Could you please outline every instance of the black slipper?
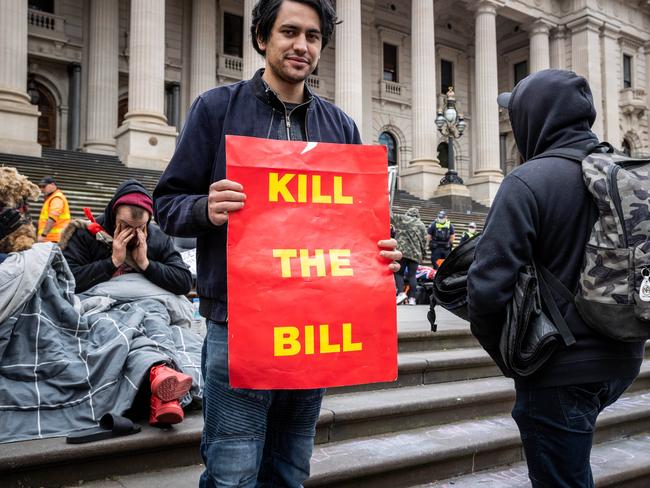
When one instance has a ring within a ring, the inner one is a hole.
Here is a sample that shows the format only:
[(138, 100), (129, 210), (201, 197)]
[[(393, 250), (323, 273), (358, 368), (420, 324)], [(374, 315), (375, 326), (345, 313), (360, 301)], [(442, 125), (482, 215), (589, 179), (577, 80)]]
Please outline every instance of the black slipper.
[(140, 432), (141, 428), (139, 424), (134, 424), (130, 419), (117, 415), (108, 413), (101, 417), (99, 426), (92, 428), (83, 430), (69, 434), (66, 438), (66, 442), (70, 444), (77, 444), (91, 442), (116, 437), (134, 434)]

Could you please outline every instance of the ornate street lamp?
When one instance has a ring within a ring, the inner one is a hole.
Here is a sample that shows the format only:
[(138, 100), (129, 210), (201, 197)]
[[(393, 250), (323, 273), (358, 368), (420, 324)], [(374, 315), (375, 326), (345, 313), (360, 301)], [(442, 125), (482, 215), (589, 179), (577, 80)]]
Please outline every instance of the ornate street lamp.
[(448, 170), (445, 175), (440, 181), (440, 185), (453, 184), (464, 184), (463, 180), (458, 176), (454, 166), (455, 161), (454, 154), (453, 140), (461, 137), (467, 125), (462, 115), (458, 114), (456, 107), (456, 100), (453, 87), (449, 87), (446, 97), (445, 105), (443, 109), (438, 111), (435, 121), (437, 127), (439, 131), (446, 139), (448, 147)]

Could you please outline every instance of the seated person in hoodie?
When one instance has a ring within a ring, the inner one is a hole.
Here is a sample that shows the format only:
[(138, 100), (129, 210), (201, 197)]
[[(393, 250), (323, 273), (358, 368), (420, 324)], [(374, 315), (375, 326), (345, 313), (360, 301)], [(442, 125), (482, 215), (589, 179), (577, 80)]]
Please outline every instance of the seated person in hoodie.
[(108, 243), (96, 237), (96, 233), (87, 227), (72, 225), (62, 238), (61, 247), (76, 281), (76, 293), (82, 293), (97, 284), (109, 280), (113, 277), (132, 272), (142, 273), (148, 280), (162, 288), (175, 294), (186, 294), (191, 290), (192, 279), (190, 271), (175, 248), (170, 237), (163, 233), (158, 226), (150, 222), (153, 211), (151, 196), (141, 183), (135, 180), (127, 180), (119, 186), (103, 213), (95, 220), (112, 239), (112, 243)]
[[(152, 198), (142, 184), (135, 180), (127, 180), (119, 186), (102, 215), (97, 217), (96, 222), (89, 225), (85, 222), (74, 221), (67, 227), (62, 236), (60, 246), (76, 281), (76, 293), (82, 293), (97, 284), (126, 273), (141, 273), (151, 282), (172, 293), (181, 295), (190, 292), (192, 280), (191, 274), (172, 242), (171, 238), (150, 222), (152, 214)], [(191, 387), (191, 377), (161, 364), (150, 368), (151, 407), (150, 423), (154, 425), (180, 423), (184, 416), (179, 400)]]

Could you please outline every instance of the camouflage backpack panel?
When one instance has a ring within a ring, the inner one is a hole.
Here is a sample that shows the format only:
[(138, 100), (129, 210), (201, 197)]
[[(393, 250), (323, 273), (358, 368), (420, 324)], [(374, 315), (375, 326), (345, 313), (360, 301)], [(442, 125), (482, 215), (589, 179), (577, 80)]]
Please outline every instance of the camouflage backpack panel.
[(607, 176), (614, 164), (612, 155), (595, 153), (586, 157), (582, 164), (583, 178), (588, 189), (593, 196), (598, 209), (599, 217), (592, 231), (588, 244), (599, 248), (612, 249), (624, 247), (623, 229), (615, 215), (616, 210), (609, 192), (609, 186), (607, 182)]
[(639, 292), (645, 273), (650, 276), (650, 161), (634, 160), (618, 154), (592, 153), (583, 160), (582, 167), (584, 180), (596, 203), (599, 215), (586, 246), (576, 303), (581, 314), (588, 324), (606, 334), (620, 340), (638, 340), (649, 336), (650, 328), (650, 304), (650, 300), (640, 299)]

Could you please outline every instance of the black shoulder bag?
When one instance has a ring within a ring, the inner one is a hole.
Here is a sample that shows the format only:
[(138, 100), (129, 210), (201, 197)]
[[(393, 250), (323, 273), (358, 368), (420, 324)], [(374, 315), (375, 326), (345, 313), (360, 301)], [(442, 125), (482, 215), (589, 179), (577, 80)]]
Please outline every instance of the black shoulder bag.
[[(561, 344), (568, 347), (575, 343), (575, 339), (559, 310), (549, 288), (549, 283), (566, 299), (572, 304), (574, 298), (562, 283), (544, 267), (532, 264), (525, 267), (520, 273), (516, 282), (512, 300), (507, 307), (507, 315), (500, 339), (500, 351), (505, 364), (509, 370), (520, 376), (529, 376), (538, 370), (551, 356)], [(551, 318), (546, 315), (545, 310), (550, 314)]]

